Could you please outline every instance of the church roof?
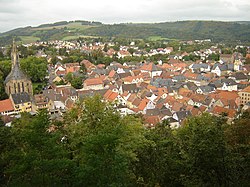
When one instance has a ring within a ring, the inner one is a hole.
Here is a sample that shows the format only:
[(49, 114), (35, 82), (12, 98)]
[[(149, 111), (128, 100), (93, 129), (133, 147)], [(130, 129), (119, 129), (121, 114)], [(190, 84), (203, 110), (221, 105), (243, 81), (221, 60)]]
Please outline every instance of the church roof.
[(4, 84), (5, 82), (5, 84), (11, 80), (19, 80), (24, 79), (29, 80), (28, 78), (23, 72), (20, 67), (18, 53), (17, 48), (15, 42), (13, 42), (13, 46), (11, 55), (12, 59), (12, 67), (11, 71), (7, 77), (6, 78)]
[(6, 77), (5, 82), (6, 83), (10, 81), (11, 80), (15, 80), (28, 79), (27, 77), (20, 68), (17, 64), (12, 68), (12, 69), (8, 76)]
[(14, 104), (20, 104), (28, 102), (31, 102), (31, 99), (28, 93), (24, 92), (21, 93), (11, 94), (12, 99)]

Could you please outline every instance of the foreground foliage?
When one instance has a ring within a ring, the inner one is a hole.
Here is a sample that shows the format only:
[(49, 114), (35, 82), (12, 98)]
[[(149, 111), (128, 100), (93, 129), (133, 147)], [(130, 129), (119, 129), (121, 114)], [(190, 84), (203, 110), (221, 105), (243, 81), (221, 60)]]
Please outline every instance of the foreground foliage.
[(24, 113), (21, 118), (14, 121), (11, 127), (0, 126), (0, 180), (1, 186), (246, 186), (250, 183), (249, 179), (250, 167), (250, 124), (249, 111), (244, 113), (230, 125), (226, 124), (225, 119), (216, 117), (206, 114), (188, 119), (183, 127), (173, 131), (166, 122), (160, 124), (154, 129), (144, 129), (140, 119), (136, 116), (129, 116), (123, 117), (115, 111), (113, 105), (103, 102), (99, 96), (91, 98), (86, 98), (66, 114), (63, 122), (51, 121), (46, 111), (41, 111), (35, 116)]

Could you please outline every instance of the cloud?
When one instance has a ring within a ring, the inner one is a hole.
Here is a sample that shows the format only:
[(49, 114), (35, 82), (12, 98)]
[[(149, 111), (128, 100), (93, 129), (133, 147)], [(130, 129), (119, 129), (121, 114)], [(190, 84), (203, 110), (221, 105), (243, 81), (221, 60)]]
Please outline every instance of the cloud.
[(239, 20), (250, 21), (250, 16), (249, 12), (250, 6), (250, 1), (248, 0), (198, 0), (170, 0), (122, 0), (93, 0), (89, 1), (75, 0), (42, 0), (0, 0), (0, 32), (6, 31), (14, 28), (53, 22), (65, 20), (79, 20), (100, 21), (106, 23), (135, 22), (157, 22), (161, 21), (192, 20), (234, 20)]

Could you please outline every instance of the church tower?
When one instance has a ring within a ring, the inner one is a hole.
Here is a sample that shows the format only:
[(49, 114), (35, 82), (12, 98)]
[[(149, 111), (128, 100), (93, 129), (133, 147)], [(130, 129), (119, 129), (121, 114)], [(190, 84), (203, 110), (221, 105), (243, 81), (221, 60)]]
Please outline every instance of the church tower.
[(5, 91), (8, 95), (9, 96), (12, 94), (23, 93), (27, 93), (31, 96), (33, 93), (32, 87), (32, 83), (30, 79), (24, 74), (20, 67), (19, 60), (19, 58), (16, 43), (15, 45), (15, 41), (13, 41), (13, 45), (11, 54), (12, 66), (11, 71), (4, 81), (5, 85)]

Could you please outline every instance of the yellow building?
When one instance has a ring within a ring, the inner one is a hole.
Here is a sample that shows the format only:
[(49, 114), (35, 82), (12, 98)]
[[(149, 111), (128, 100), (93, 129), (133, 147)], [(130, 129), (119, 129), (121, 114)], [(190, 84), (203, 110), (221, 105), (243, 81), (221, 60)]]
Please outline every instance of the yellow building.
[(29, 94), (25, 92), (21, 93), (18, 93), (12, 94), (11, 93), (10, 98), (13, 104), (15, 112), (17, 113), (24, 112), (31, 112), (32, 108), (32, 104), (31, 99)]
[(240, 97), (240, 104), (244, 105), (249, 102), (250, 102), (250, 86), (247, 87), (240, 91), (238, 93)]

